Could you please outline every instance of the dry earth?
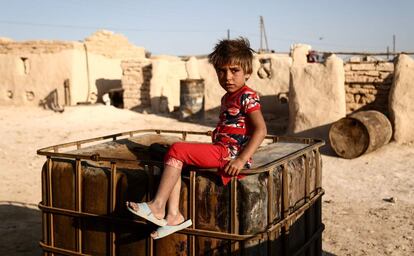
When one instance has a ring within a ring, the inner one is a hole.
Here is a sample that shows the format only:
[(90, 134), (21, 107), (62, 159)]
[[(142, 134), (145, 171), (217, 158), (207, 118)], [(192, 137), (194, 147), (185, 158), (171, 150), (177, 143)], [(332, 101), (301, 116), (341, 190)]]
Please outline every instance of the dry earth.
[[(62, 114), (37, 108), (21, 107), (0, 107), (0, 200), (0, 255), (41, 255), (38, 243), (41, 237), (41, 216), (37, 206), (41, 196), (40, 171), (46, 157), (36, 155), (36, 149), (56, 144), (132, 130), (148, 128), (194, 130), (210, 130), (210, 126), (180, 122), (174, 119), (150, 114), (142, 114), (106, 106), (86, 106), (68, 107)], [(414, 144), (402, 145), (391, 143), (376, 151), (353, 160), (347, 160), (328, 155), (323, 155), (323, 186), (326, 192), (323, 198), (323, 221), (326, 226), (323, 236), (323, 248), (326, 255), (414, 255)], [(275, 119), (269, 126), (271, 131), (275, 132), (277, 126)]]

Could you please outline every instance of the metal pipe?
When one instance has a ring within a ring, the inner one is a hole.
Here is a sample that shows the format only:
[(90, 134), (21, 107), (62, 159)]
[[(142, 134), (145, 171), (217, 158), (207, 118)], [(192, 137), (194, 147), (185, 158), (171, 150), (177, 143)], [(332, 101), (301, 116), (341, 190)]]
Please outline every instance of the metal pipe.
[[(47, 202), (49, 207), (53, 207), (52, 178), (52, 166), (53, 162), (51, 157), (48, 157), (47, 160), (47, 196), (48, 202)], [(54, 246), (54, 221), (53, 214), (49, 214), (48, 216), (49, 220), (49, 234), (48, 239), (49, 237), (48, 243), (49, 245)], [(54, 256), (53, 252), (51, 255)]]
[[(194, 171), (190, 171), (190, 195), (189, 199), (190, 203), (190, 215), (193, 222), (192, 223), (191, 229), (195, 229), (196, 215), (196, 199), (195, 201), (196, 193), (196, 172)], [(195, 238), (192, 234), (190, 237), (190, 250), (189, 254), (193, 256), (197, 255), (196, 254), (196, 242)]]
[[(231, 195), (230, 196), (230, 204), (231, 210), (230, 221), (231, 227), (230, 225), (231, 233), (234, 234), (238, 234), (239, 232), (239, 223), (237, 213), (238, 200), (237, 195), (237, 178), (233, 176), (231, 180), (231, 184), (230, 191)], [(236, 252), (239, 248), (240, 247), (238, 243), (236, 243), (238, 242), (232, 243), (232, 252)]]
[[(82, 196), (81, 169), (81, 161), (80, 159), (76, 159), (75, 168), (75, 210), (78, 212), (82, 212), (81, 203)], [(77, 225), (76, 228), (76, 246), (77, 252), (82, 253), (82, 235), (81, 222), (80, 218), (76, 218)]]
[[(273, 168), (269, 170), (268, 175), (268, 182), (267, 187), (268, 195), (267, 214), (267, 218), (268, 224), (273, 223), (274, 217), (273, 204), (274, 206), (274, 170)], [(267, 243), (268, 249), (268, 254), (272, 256), (272, 242), (274, 239), (274, 232), (270, 232), (268, 235), (268, 245)]]
[[(110, 185), (110, 200), (109, 215), (112, 217), (115, 211), (116, 201), (116, 183), (117, 167), (115, 162), (111, 162)], [(116, 236), (114, 232), (113, 233), (113, 228), (111, 228), (109, 246), (110, 244), (110, 254), (111, 256), (115, 256), (116, 252), (116, 247), (115, 242)], [(113, 225), (111, 222), (111, 226)]]

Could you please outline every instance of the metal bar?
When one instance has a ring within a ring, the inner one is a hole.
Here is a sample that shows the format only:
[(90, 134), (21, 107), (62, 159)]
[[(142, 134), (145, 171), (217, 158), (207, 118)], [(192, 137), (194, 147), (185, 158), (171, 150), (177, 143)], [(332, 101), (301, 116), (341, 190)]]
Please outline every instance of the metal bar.
[[(50, 184), (48, 180), (48, 172), (49, 166), (48, 168), (49, 162), (49, 156), (47, 159), (47, 166), (46, 170), (42, 173), (42, 188), (43, 186), (42, 190), (42, 203), (46, 205), (49, 205), (49, 192), (48, 194)], [(42, 226), (43, 242), (45, 243), (49, 243), (49, 236), (50, 238), (48, 223), (49, 218), (49, 214), (42, 211)]]
[(48, 243), (49, 236), (48, 235), (48, 225), (47, 227), (48, 221), (48, 214), (47, 214), (43, 212), (42, 213), (42, 227), (43, 241), (44, 243)]
[[(266, 171), (266, 168), (276, 165), (281, 165), (286, 162), (304, 154), (307, 151), (316, 149), (323, 145), (314, 145), (299, 150), (278, 159), (267, 164), (254, 168), (241, 170), (240, 174), (247, 174), (245, 175), (261, 173)], [(64, 153), (58, 153), (49, 152), (41, 154), (52, 157), (56, 157), (74, 159), (78, 158), (83, 159), (95, 161), (110, 162), (125, 162), (123, 163), (132, 162), (136, 163), (136, 160), (131, 160), (119, 158), (111, 157), (102, 157), (98, 154), (90, 155), (72, 154)], [(147, 160), (143, 160), (140, 162), (144, 164), (155, 165), (161, 165), (163, 162)], [(197, 169), (200, 171), (217, 172), (217, 169)]]
[[(254, 174), (264, 172), (266, 168), (270, 167), (274, 165), (280, 165), (287, 161), (288, 161), (301, 155), (305, 152), (319, 148), (325, 144), (323, 141), (321, 141), (309, 146), (294, 152), (279, 159), (268, 163), (262, 166), (250, 169), (245, 169), (240, 172), (240, 174)], [(92, 160), (95, 161), (118, 162), (118, 161), (123, 162), (136, 162), (136, 159), (131, 160), (119, 158), (111, 157), (102, 157), (98, 154), (89, 155), (85, 155), (70, 153), (63, 153), (45, 152), (44, 149), (37, 150), (39, 155), (45, 155), (53, 157), (57, 157), (75, 159), (75, 158)], [(152, 165), (162, 164), (162, 162), (156, 161), (146, 160), (142, 160), (141, 163), (154, 164)], [(216, 170), (210, 169), (202, 170), (204, 169), (199, 169), (199, 171), (205, 171), (216, 172)]]
[(268, 174), (268, 182), (267, 186), (268, 198), (267, 212), (268, 216), (267, 217), (268, 223), (272, 223), (273, 222), (274, 214), (273, 210), (274, 196), (274, 169), (269, 169)]
[[(53, 207), (52, 178), (52, 164), (53, 164), (52, 160), (49, 156), (47, 159), (47, 185), (48, 183), (47, 190), (47, 194), (48, 202), (47, 202), (49, 207)], [(49, 214), (48, 216), (49, 220), (49, 235), (48, 244), (53, 247), (54, 245), (54, 219), (53, 214)], [(51, 255), (54, 256), (53, 252)]]
[(315, 179), (316, 179), (315, 183), (316, 191), (322, 189), (322, 179), (321, 160), (321, 156), (319, 150), (315, 150), (315, 162), (316, 168)]
[(146, 192), (146, 200), (147, 202), (151, 201), (152, 197), (152, 191), (154, 188), (154, 175), (153, 168), (150, 173), (150, 171), (148, 165), (144, 165), (144, 170), (147, 174), (149, 178), (148, 179), (148, 188)]
[[(111, 162), (110, 191), (110, 199), (109, 216), (113, 216), (115, 210), (116, 202), (116, 181), (117, 167), (115, 162)], [(116, 248), (115, 244), (116, 234), (111, 230), (113, 230), (111, 227), (109, 246), (110, 244), (110, 255), (113, 256), (116, 254)]]
[(53, 253), (56, 253), (60, 255), (79, 256), (90, 256), (92, 255), (80, 253), (74, 251), (61, 248), (53, 247), (55, 246), (50, 246), (44, 243), (40, 242), (39, 241), (39, 245), (42, 249), (44, 251), (52, 253), (53, 256)]
[(153, 256), (154, 254), (154, 240), (150, 235), (147, 239), (147, 255), (149, 256)]
[[(308, 153), (307, 152), (304, 156), (305, 160), (305, 203), (307, 203), (310, 199), (310, 163), (309, 159), (310, 157)], [(305, 214), (304, 219), (305, 217), (305, 240), (308, 241), (308, 240), (311, 236), (311, 232), (310, 225), (311, 221), (310, 220), (310, 213), (308, 209), (304, 214)], [(306, 250), (306, 255), (310, 255), (310, 251), (308, 250)]]
[(309, 154), (306, 153), (304, 156), (305, 162), (304, 174), (305, 176), (305, 185), (304, 183), (305, 189), (305, 202), (307, 202), (309, 201), (310, 187), (310, 167)]
[[(308, 251), (309, 251), (309, 247), (317, 240), (321, 239), (322, 233), (325, 228), (324, 224), (322, 224), (313, 234), (307, 242), (292, 255), (295, 256), (302, 255), (305, 250)], [(322, 252), (322, 248), (319, 252), (318, 250), (317, 253)]]
[[(274, 217), (273, 204), (274, 206), (274, 170), (273, 168), (269, 170), (268, 175), (268, 184), (267, 189), (268, 195), (267, 214), (267, 218), (268, 224), (273, 223)], [(274, 232), (270, 232), (269, 234), (268, 232), (268, 241), (267, 245), (268, 249), (268, 255), (272, 255), (272, 243), (274, 239)]]
[(283, 241), (284, 247), (284, 255), (288, 255), (289, 253), (289, 234), (290, 224), (288, 220), (289, 212), (289, 202), (288, 173), (288, 163), (286, 163), (282, 165), (282, 190), (283, 210), (283, 220), (287, 220), (284, 226), (282, 227), (282, 231), (284, 239)]
[[(82, 212), (81, 205), (82, 192), (81, 175), (81, 161), (80, 159), (76, 159), (75, 168), (75, 210), (78, 212)], [(82, 253), (82, 235), (81, 222), (80, 218), (76, 218), (77, 225), (76, 228), (76, 246), (77, 252)]]
[[(254, 234), (246, 235), (234, 234), (222, 232), (190, 228), (185, 229), (178, 232), (177, 233), (185, 234), (193, 236), (200, 236), (214, 238), (219, 239), (232, 240), (243, 241), (257, 237), (262, 235), (266, 233), (272, 232), (284, 226), (288, 223), (293, 219), (297, 219), (299, 217), (315, 202), (320, 199), (324, 192), (322, 188), (321, 191), (313, 197), (310, 201), (299, 208), (294, 212), (290, 214), (284, 219), (270, 226), (263, 232), (258, 232)], [(138, 220), (133, 219), (117, 218), (119, 217), (101, 215), (83, 212), (80, 213), (75, 211), (61, 208), (45, 206), (39, 202), (38, 208), (44, 212), (57, 214), (75, 217), (92, 217), (118, 223), (133, 223), (146, 224), (146, 222)]]
[[(231, 233), (236, 234), (240, 233), (239, 232), (239, 223), (237, 213), (238, 200), (237, 195), (237, 178), (233, 176), (231, 180), (231, 184), (230, 191), (231, 195), (230, 196), (230, 205), (231, 209), (230, 224)], [(234, 242), (236, 243), (232, 243), (232, 252), (237, 252), (235, 251), (239, 250), (240, 246), (238, 242)]]
[[(161, 130), (164, 133), (177, 133), (182, 134), (184, 131), (186, 134), (199, 135), (204, 135), (211, 136), (211, 131), (205, 131), (201, 132), (195, 131), (188, 131), (166, 130), (142, 129), (144, 130), (137, 130), (131, 131), (93, 138), (66, 143), (61, 144), (47, 147), (37, 150), (37, 154), (46, 155), (49, 151), (53, 151), (55, 147), (59, 149), (62, 148), (81, 145), (88, 143), (109, 139), (113, 139), (114, 137), (129, 136), (139, 133), (154, 133), (161, 134)], [(302, 137), (277, 136), (277, 135), (266, 135), (265, 138), (268, 139), (272, 139), (283, 142), (294, 142), (303, 143), (306, 138)], [(323, 140), (319, 139), (310, 139), (311, 143), (322, 144), (318, 146), (322, 146), (325, 144)]]
[[(196, 187), (196, 172), (194, 171), (190, 171), (190, 195), (189, 199), (190, 205), (190, 215), (193, 222), (191, 228), (195, 230), (196, 214)], [(196, 239), (192, 234), (190, 237), (190, 250), (189, 255), (195, 256), (196, 254)]]
[[(318, 224), (323, 226), (324, 225), (322, 222), (322, 199), (320, 198), (317, 200), (316, 200), (314, 204), (315, 208), (315, 220)], [(316, 254), (322, 251), (322, 237), (318, 237), (315, 247), (314, 247)]]
[(288, 217), (287, 218), (282, 220), (276, 224), (268, 228), (267, 232), (271, 232), (285, 225), (290, 223), (291, 221), (296, 219), (303, 215), (304, 212), (314, 203), (324, 194), (324, 191), (322, 189), (321, 191), (306, 204), (305, 204), (292, 213), (288, 215)]
[[(282, 165), (282, 191), (283, 209), (283, 214), (282, 218), (285, 219), (286, 219), (289, 214), (289, 197), (288, 178), (288, 164), (286, 163)], [(290, 226), (286, 226), (287, 231), (289, 227)]]
[[(87, 256), (91, 256), (88, 254), (78, 253), (74, 251), (59, 248), (53, 247), (41, 242), (39, 242), (40, 247), (44, 250), (44, 251), (57, 253), (65, 255)], [(296, 251), (294, 255), (300, 255), (304, 252), (302, 251), (308, 248), (315, 240), (320, 239), (321, 234), (325, 227), (323, 224), (320, 227), (304, 245), (297, 251)], [(149, 246), (149, 250), (148, 251), (150, 256), (152, 256), (153, 255), (152, 246)]]

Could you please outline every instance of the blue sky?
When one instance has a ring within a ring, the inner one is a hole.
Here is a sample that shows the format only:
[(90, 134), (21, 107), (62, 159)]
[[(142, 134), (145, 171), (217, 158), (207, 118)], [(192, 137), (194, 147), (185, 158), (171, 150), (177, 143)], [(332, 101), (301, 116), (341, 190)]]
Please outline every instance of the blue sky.
[(0, 0), (0, 37), (7, 37), (17, 41), (38, 39), (53, 40), (67, 40), (80, 41), (99, 29), (106, 29), (125, 35), (133, 44), (144, 47), (154, 54), (187, 55), (208, 54), (218, 39), (226, 38), (228, 29), (231, 37), (244, 36), (250, 39), (253, 49), (260, 48), (260, 35), (259, 18), (263, 15), (269, 48), (279, 52), (288, 52), (292, 43), (308, 43), (315, 49), (321, 51), (358, 51), (385, 52), (387, 45), (392, 51), (393, 43), (393, 35), (396, 35), (396, 51), (414, 51), (414, 0), (298, 0), (294, 1), (216, 0), (193, 1), (189, 0), (155, 0), (151, 1), (113, 0)]

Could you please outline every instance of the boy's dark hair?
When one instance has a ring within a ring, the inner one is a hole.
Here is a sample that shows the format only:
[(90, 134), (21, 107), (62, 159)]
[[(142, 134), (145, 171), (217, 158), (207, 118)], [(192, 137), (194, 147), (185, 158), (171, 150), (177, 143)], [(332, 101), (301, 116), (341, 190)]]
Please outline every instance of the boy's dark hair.
[(216, 68), (221, 65), (232, 64), (239, 65), (243, 70), (247, 74), (252, 74), (253, 70), (252, 66), (253, 54), (254, 50), (250, 48), (250, 43), (248, 39), (243, 37), (241, 37), (234, 39), (224, 39), (219, 41), (215, 46), (213, 52), (208, 55), (209, 62)]

